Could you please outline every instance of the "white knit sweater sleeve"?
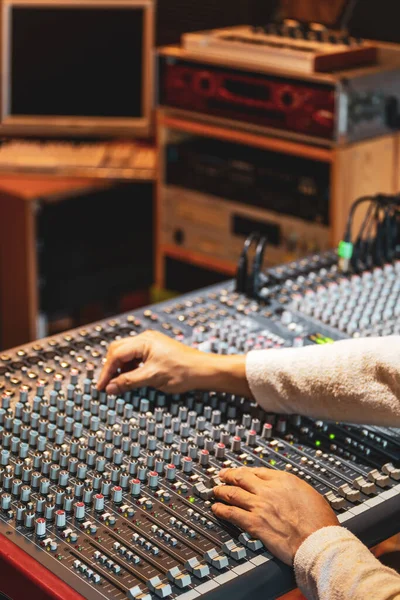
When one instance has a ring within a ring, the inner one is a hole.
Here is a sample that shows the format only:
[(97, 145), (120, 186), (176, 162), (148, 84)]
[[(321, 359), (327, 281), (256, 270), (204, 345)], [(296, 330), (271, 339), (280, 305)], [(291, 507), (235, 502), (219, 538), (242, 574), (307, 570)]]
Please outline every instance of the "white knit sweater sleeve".
[(297, 584), (308, 600), (400, 600), (400, 576), (393, 570), (382, 565), (364, 545), (351, 533), (342, 527), (334, 526), (323, 528), (310, 535), (303, 543), (297, 551), (294, 562)]
[(400, 427), (400, 336), (389, 336), (381, 338), (371, 338), (344, 340), (331, 344), (304, 347), (253, 351), (246, 356), (246, 374), (250, 388), (257, 402), (268, 412), (299, 414), (330, 420), (338, 420), (366, 424)]
[[(296, 413), (324, 419), (400, 427), (400, 336), (391, 336), (384, 338), (370, 338), (340, 341), (333, 344), (290, 349), (253, 351), (248, 354), (246, 361), (246, 372), (249, 385), (256, 400), (266, 411), (291, 414)], [(400, 600), (400, 577), (394, 571), (383, 566), (355, 536), (342, 527), (328, 527), (315, 532), (301, 545), (295, 557), (294, 565), (298, 585), (309, 600)]]

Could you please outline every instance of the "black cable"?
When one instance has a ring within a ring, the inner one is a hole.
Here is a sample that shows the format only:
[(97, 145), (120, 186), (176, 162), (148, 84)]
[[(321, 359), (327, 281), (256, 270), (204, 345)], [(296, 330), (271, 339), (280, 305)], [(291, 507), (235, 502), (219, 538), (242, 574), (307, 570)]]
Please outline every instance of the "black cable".
[(248, 282), (247, 283), (248, 271), (248, 253), (249, 249), (253, 242), (258, 242), (259, 237), (260, 237), (258, 232), (252, 232), (247, 238), (244, 243), (243, 249), (240, 255), (238, 263), (236, 279), (236, 291), (240, 293), (246, 293)]
[(391, 229), (391, 221), (393, 210), (393, 206), (388, 206), (385, 211), (385, 214), (383, 224), (384, 229), (383, 234), (383, 238), (384, 262), (391, 262), (392, 258), (392, 252)]
[(392, 261), (398, 259), (399, 249), (399, 220), (400, 214), (398, 210), (394, 210), (391, 219), (391, 224), (390, 228), (391, 232), (391, 256), (390, 260)]
[(353, 253), (351, 259), (351, 265), (354, 270), (358, 272), (358, 266), (364, 251), (365, 245), (364, 234), (369, 226), (369, 220), (371, 219), (375, 206), (372, 199), (368, 208), (363, 221), (360, 228), (357, 238), (354, 243), (353, 248)]
[(349, 27), (348, 27), (350, 20), (359, 1), (360, 0), (349, 0), (348, 4), (344, 7), (342, 14), (340, 18), (340, 29), (343, 30), (348, 31)]
[(339, 266), (342, 271), (347, 272), (351, 264), (351, 260), (353, 255), (352, 230), (353, 221), (355, 212), (360, 204), (368, 201), (372, 201), (374, 197), (368, 196), (363, 196), (353, 202), (349, 211), (346, 227), (344, 233), (343, 240), (339, 244), (338, 248)]
[(354, 201), (350, 209), (347, 222), (344, 238), (347, 241), (351, 242), (351, 232), (353, 223), (354, 215), (358, 207), (363, 203), (369, 201), (373, 201), (375, 197), (373, 196), (363, 196)]
[(399, 201), (399, 198), (392, 195), (382, 194), (372, 196), (364, 196), (354, 201), (350, 209), (347, 221), (343, 239), (340, 243), (338, 248), (339, 266), (342, 271), (347, 272), (351, 264), (353, 254), (352, 231), (354, 216), (357, 209), (362, 203), (369, 202), (375, 202), (381, 206), (393, 203), (394, 200)]
[[(396, 195), (379, 194), (369, 198), (365, 196), (355, 201), (350, 209), (345, 232), (344, 240), (339, 247), (340, 265), (346, 272), (350, 266), (357, 272), (366, 268), (371, 268), (375, 265), (381, 266), (387, 262), (391, 262), (397, 252), (398, 219), (400, 207), (400, 197)], [(361, 204), (368, 201), (370, 203), (353, 245), (352, 234), (354, 216), (357, 209)], [(344, 262), (345, 268), (341, 266)]]
[(259, 284), (260, 274), (262, 266), (266, 248), (268, 241), (266, 236), (264, 236), (259, 239), (255, 253), (253, 261), (252, 269), (250, 274), (247, 288), (247, 292), (250, 297), (254, 298), (258, 298)]
[[(367, 269), (372, 269), (377, 259), (377, 253), (379, 222), (379, 215), (381, 208), (378, 200), (376, 198), (375, 203), (375, 211), (373, 217), (370, 222), (366, 237), (363, 260), (363, 263)], [(373, 233), (373, 228), (375, 225), (375, 233)]]

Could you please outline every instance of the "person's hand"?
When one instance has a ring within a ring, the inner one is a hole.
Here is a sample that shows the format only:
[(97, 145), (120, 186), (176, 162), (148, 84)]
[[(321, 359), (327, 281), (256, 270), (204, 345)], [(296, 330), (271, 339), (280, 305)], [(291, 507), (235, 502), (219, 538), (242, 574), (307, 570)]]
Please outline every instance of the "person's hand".
[(224, 485), (213, 488), (216, 499), (228, 504), (216, 503), (212, 505), (212, 510), (217, 517), (229, 521), (264, 543), (265, 547), (285, 563), (291, 565), (298, 549), (302, 543), (310, 534), (326, 526), (339, 525), (338, 519), (326, 500), (309, 485), (294, 475), (266, 468), (250, 468), (243, 467), (235, 469), (225, 469), (220, 472), (219, 476)]
[(178, 393), (186, 391), (191, 388), (196, 370), (196, 365), (201, 361), (199, 352), (155, 331), (147, 331), (137, 336), (123, 339), (110, 344), (103, 369), (98, 382), (98, 389), (105, 389), (109, 394), (119, 394), (134, 388), (144, 386), (151, 386), (168, 393)]
[(181, 393), (195, 389), (204, 389), (229, 392), (251, 396), (245, 374), (245, 356), (222, 356), (207, 354), (186, 346), (156, 331), (147, 331), (137, 336), (126, 338), (112, 343), (109, 347), (105, 363), (97, 384), (98, 389), (105, 389), (107, 393), (117, 395), (138, 387), (149, 386), (167, 393)]

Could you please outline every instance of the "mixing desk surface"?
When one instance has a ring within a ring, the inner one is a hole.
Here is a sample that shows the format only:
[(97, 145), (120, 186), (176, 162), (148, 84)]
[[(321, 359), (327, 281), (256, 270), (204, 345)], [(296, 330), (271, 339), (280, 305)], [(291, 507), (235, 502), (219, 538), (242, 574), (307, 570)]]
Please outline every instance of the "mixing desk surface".
[(266, 414), (248, 399), (210, 391), (168, 396), (153, 389), (137, 389), (118, 398), (96, 390), (96, 380), (109, 342), (122, 336), (132, 336), (151, 327), (206, 351), (227, 354), (258, 348), (275, 348), (327, 343), (352, 335), (399, 333), (400, 264), (348, 277), (338, 273), (335, 255), (327, 254), (274, 269), (267, 274), (259, 302), (235, 292), (233, 281), (107, 321), (4, 353), (0, 358), (1, 390), (0, 427), (0, 532), (44, 566), (87, 600), (174, 598), (181, 600), (255, 597), (276, 598), (294, 586), (291, 570), (274, 559), (259, 540), (215, 518), (210, 508), (218, 472), (224, 466), (262, 466), (296, 473), (325, 496), (344, 524), (370, 546), (397, 532), (400, 515), (400, 438), (398, 430), (323, 422), (301, 417)]

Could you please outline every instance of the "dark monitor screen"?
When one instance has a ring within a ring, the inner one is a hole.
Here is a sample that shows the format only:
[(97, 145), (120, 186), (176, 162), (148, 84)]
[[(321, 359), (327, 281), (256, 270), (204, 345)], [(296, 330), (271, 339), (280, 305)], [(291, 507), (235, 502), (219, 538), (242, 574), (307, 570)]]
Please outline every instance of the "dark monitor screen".
[(143, 38), (144, 18), (144, 8), (119, 8), (39, 7), (13, 6), (11, 14), (10, 78), (11, 86), (10, 111), (11, 115), (44, 116), (124, 117), (133, 118), (142, 117)]

